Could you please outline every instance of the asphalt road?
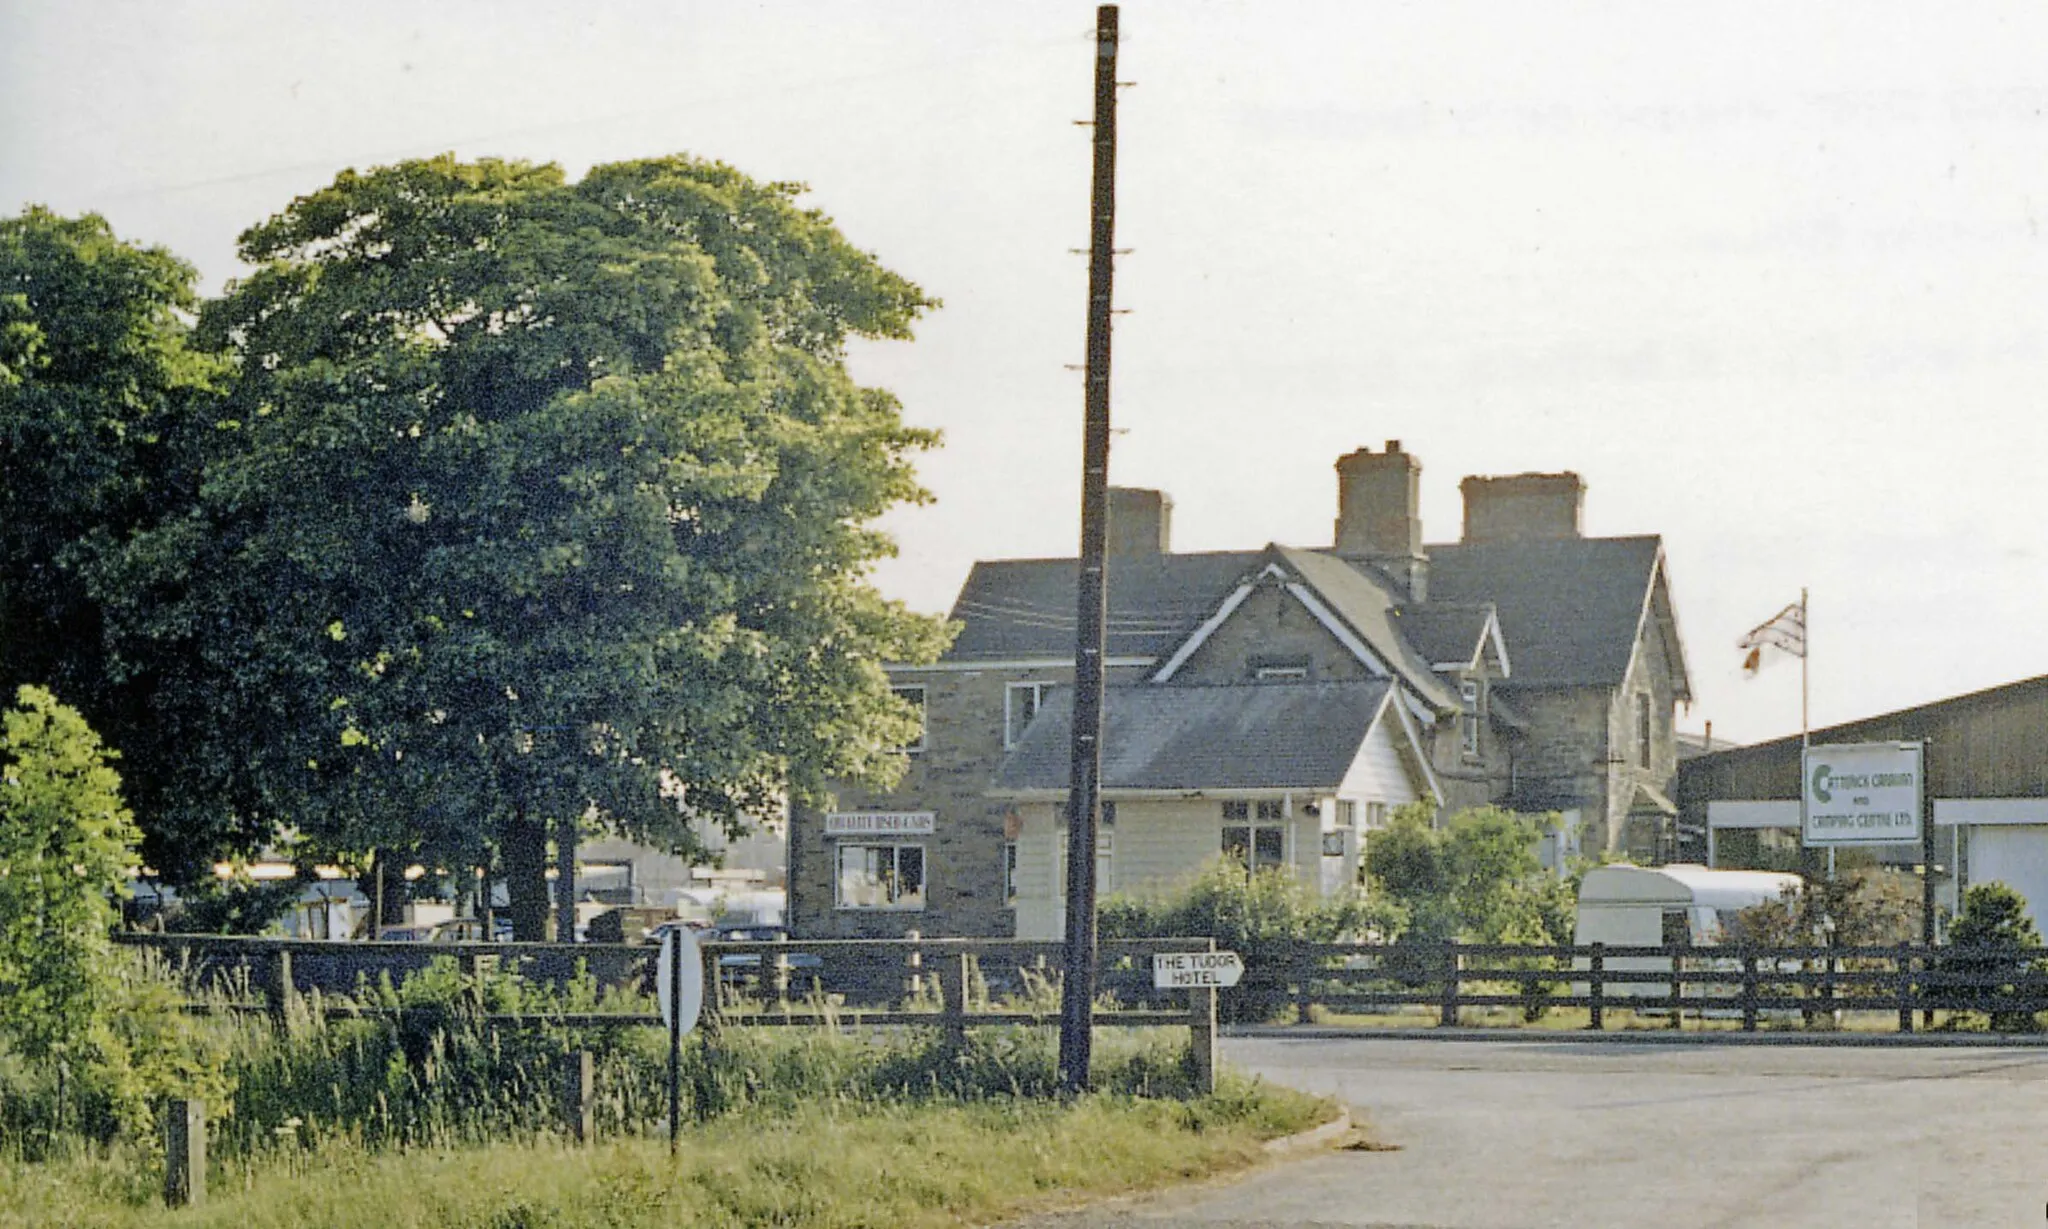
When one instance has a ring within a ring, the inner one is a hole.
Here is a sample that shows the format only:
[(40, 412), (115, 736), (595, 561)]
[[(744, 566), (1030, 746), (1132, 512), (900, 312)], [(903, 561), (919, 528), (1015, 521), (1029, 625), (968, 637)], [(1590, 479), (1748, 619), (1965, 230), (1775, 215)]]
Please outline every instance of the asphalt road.
[(1677, 1044), (1241, 1038), (1224, 1043), (1227, 1060), (1278, 1082), (1339, 1097), (1391, 1151), (1334, 1150), (1271, 1166), (1239, 1180), (1032, 1221), (1032, 1229), (1082, 1229), (1179, 1224), (1246, 1229), (1268, 1226), (1376, 1226), (1385, 1229), (1503, 1229), (1544, 1226), (1641, 1226), (1661, 1229), (1937, 1226), (1962, 1228), (2048, 1225), (2048, 1048), (1865, 1049)]

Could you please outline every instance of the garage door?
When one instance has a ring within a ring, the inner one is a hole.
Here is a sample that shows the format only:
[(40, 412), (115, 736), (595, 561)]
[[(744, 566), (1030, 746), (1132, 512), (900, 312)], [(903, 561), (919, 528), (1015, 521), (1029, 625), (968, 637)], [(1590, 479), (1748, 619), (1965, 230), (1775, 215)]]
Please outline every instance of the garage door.
[(2024, 896), (2037, 929), (2048, 934), (2048, 826), (2023, 825), (1972, 826), (1969, 838), (1967, 876), (1971, 885), (1992, 881), (2003, 881)]

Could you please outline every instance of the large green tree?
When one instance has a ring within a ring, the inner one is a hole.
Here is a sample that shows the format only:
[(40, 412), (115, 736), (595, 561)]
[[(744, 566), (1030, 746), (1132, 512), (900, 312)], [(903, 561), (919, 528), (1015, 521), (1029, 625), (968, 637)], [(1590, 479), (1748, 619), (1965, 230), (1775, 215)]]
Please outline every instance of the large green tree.
[(230, 373), (228, 363), (189, 344), (196, 301), (193, 269), (168, 252), (122, 242), (97, 215), (71, 219), (33, 208), (0, 223), (0, 696), (34, 683), (63, 694), (122, 756), (129, 801), (151, 819), (145, 855), (175, 879), (203, 874), (216, 855), (258, 838), (262, 827), (252, 808), (234, 806), (232, 766), (207, 754), (229, 740), (198, 737), (230, 720), (207, 690), (183, 639), (123, 640), (119, 610), (158, 602), (183, 592), (175, 573), (165, 572), (155, 592), (128, 592), (118, 578), (122, 556), (138, 536), (188, 518), (219, 432), (216, 412)]
[(125, 590), (176, 596), (130, 612), (124, 634), (192, 643), (260, 736), (246, 739), (240, 766), (269, 809), (320, 850), (402, 849), (452, 868), (504, 860), (521, 937), (539, 937), (547, 822), (594, 825), (686, 849), (685, 813), (735, 826), (789, 798), (813, 802), (834, 778), (888, 780), (910, 719), (888, 692), (882, 661), (928, 659), (942, 647), (943, 626), (878, 597), (865, 570), (892, 547), (872, 522), (893, 504), (922, 499), (908, 460), (934, 437), (906, 426), (888, 394), (854, 385), (841, 361), (848, 336), (903, 337), (929, 301), (795, 201), (798, 185), (756, 183), (726, 166), (678, 157), (602, 166), (572, 184), (553, 166), (442, 158), (343, 176), (242, 236), (241, 256), (257, 270), (203, 310), (199, 336), (233, 358), (239, 375), (219, 419), (237, 440), (211, 460), (192, 516), (139, 535), (123, 552)]

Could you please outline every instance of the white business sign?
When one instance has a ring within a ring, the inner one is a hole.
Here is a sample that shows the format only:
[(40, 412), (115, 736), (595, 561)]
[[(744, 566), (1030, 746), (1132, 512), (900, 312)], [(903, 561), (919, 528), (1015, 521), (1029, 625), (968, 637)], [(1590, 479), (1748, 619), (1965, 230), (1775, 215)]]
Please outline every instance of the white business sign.
[(1226, 951), (1154, 954), (1154, 988), (1179, 989), (1236, 986), (1243, 975), (1244, 965), (1238, 953)]
[(1923, 745), (1918, 743), (1870, 743), (1807, 748), (1802, 760), (1803, 842), (1810, 846), (1871, 845), (1917, 843), (1922, 837)]
[(931, 835), (935, 828), (935, 812), (828, 812), (825, 818), (824, 835), (829, 836), (876, 836)]

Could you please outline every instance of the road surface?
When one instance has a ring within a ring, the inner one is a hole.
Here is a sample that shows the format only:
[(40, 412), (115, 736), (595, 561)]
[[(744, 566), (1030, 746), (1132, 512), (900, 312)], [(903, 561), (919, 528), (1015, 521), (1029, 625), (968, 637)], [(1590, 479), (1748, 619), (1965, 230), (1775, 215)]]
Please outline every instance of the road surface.
[(1232, 1229), (1271, 1226), (1375, 1226), (1387, 1229), (1519, 1229), (1542, 1226), (1640, 1226), (1658, 1229), (1853, 1227), (2048, 1227), (2048, 1048), (1842, 1048), (1681, 1044), (1240, 1038), (1225, 1043), (1227, 1060), (1278, 1082), (1339, 1097), (1391, 1151), (1336, 1150), (1272, 1166), (1239, 1180), (1030, 1221), (1032, 1229), (1087, 1229), (1185, 1224)]

